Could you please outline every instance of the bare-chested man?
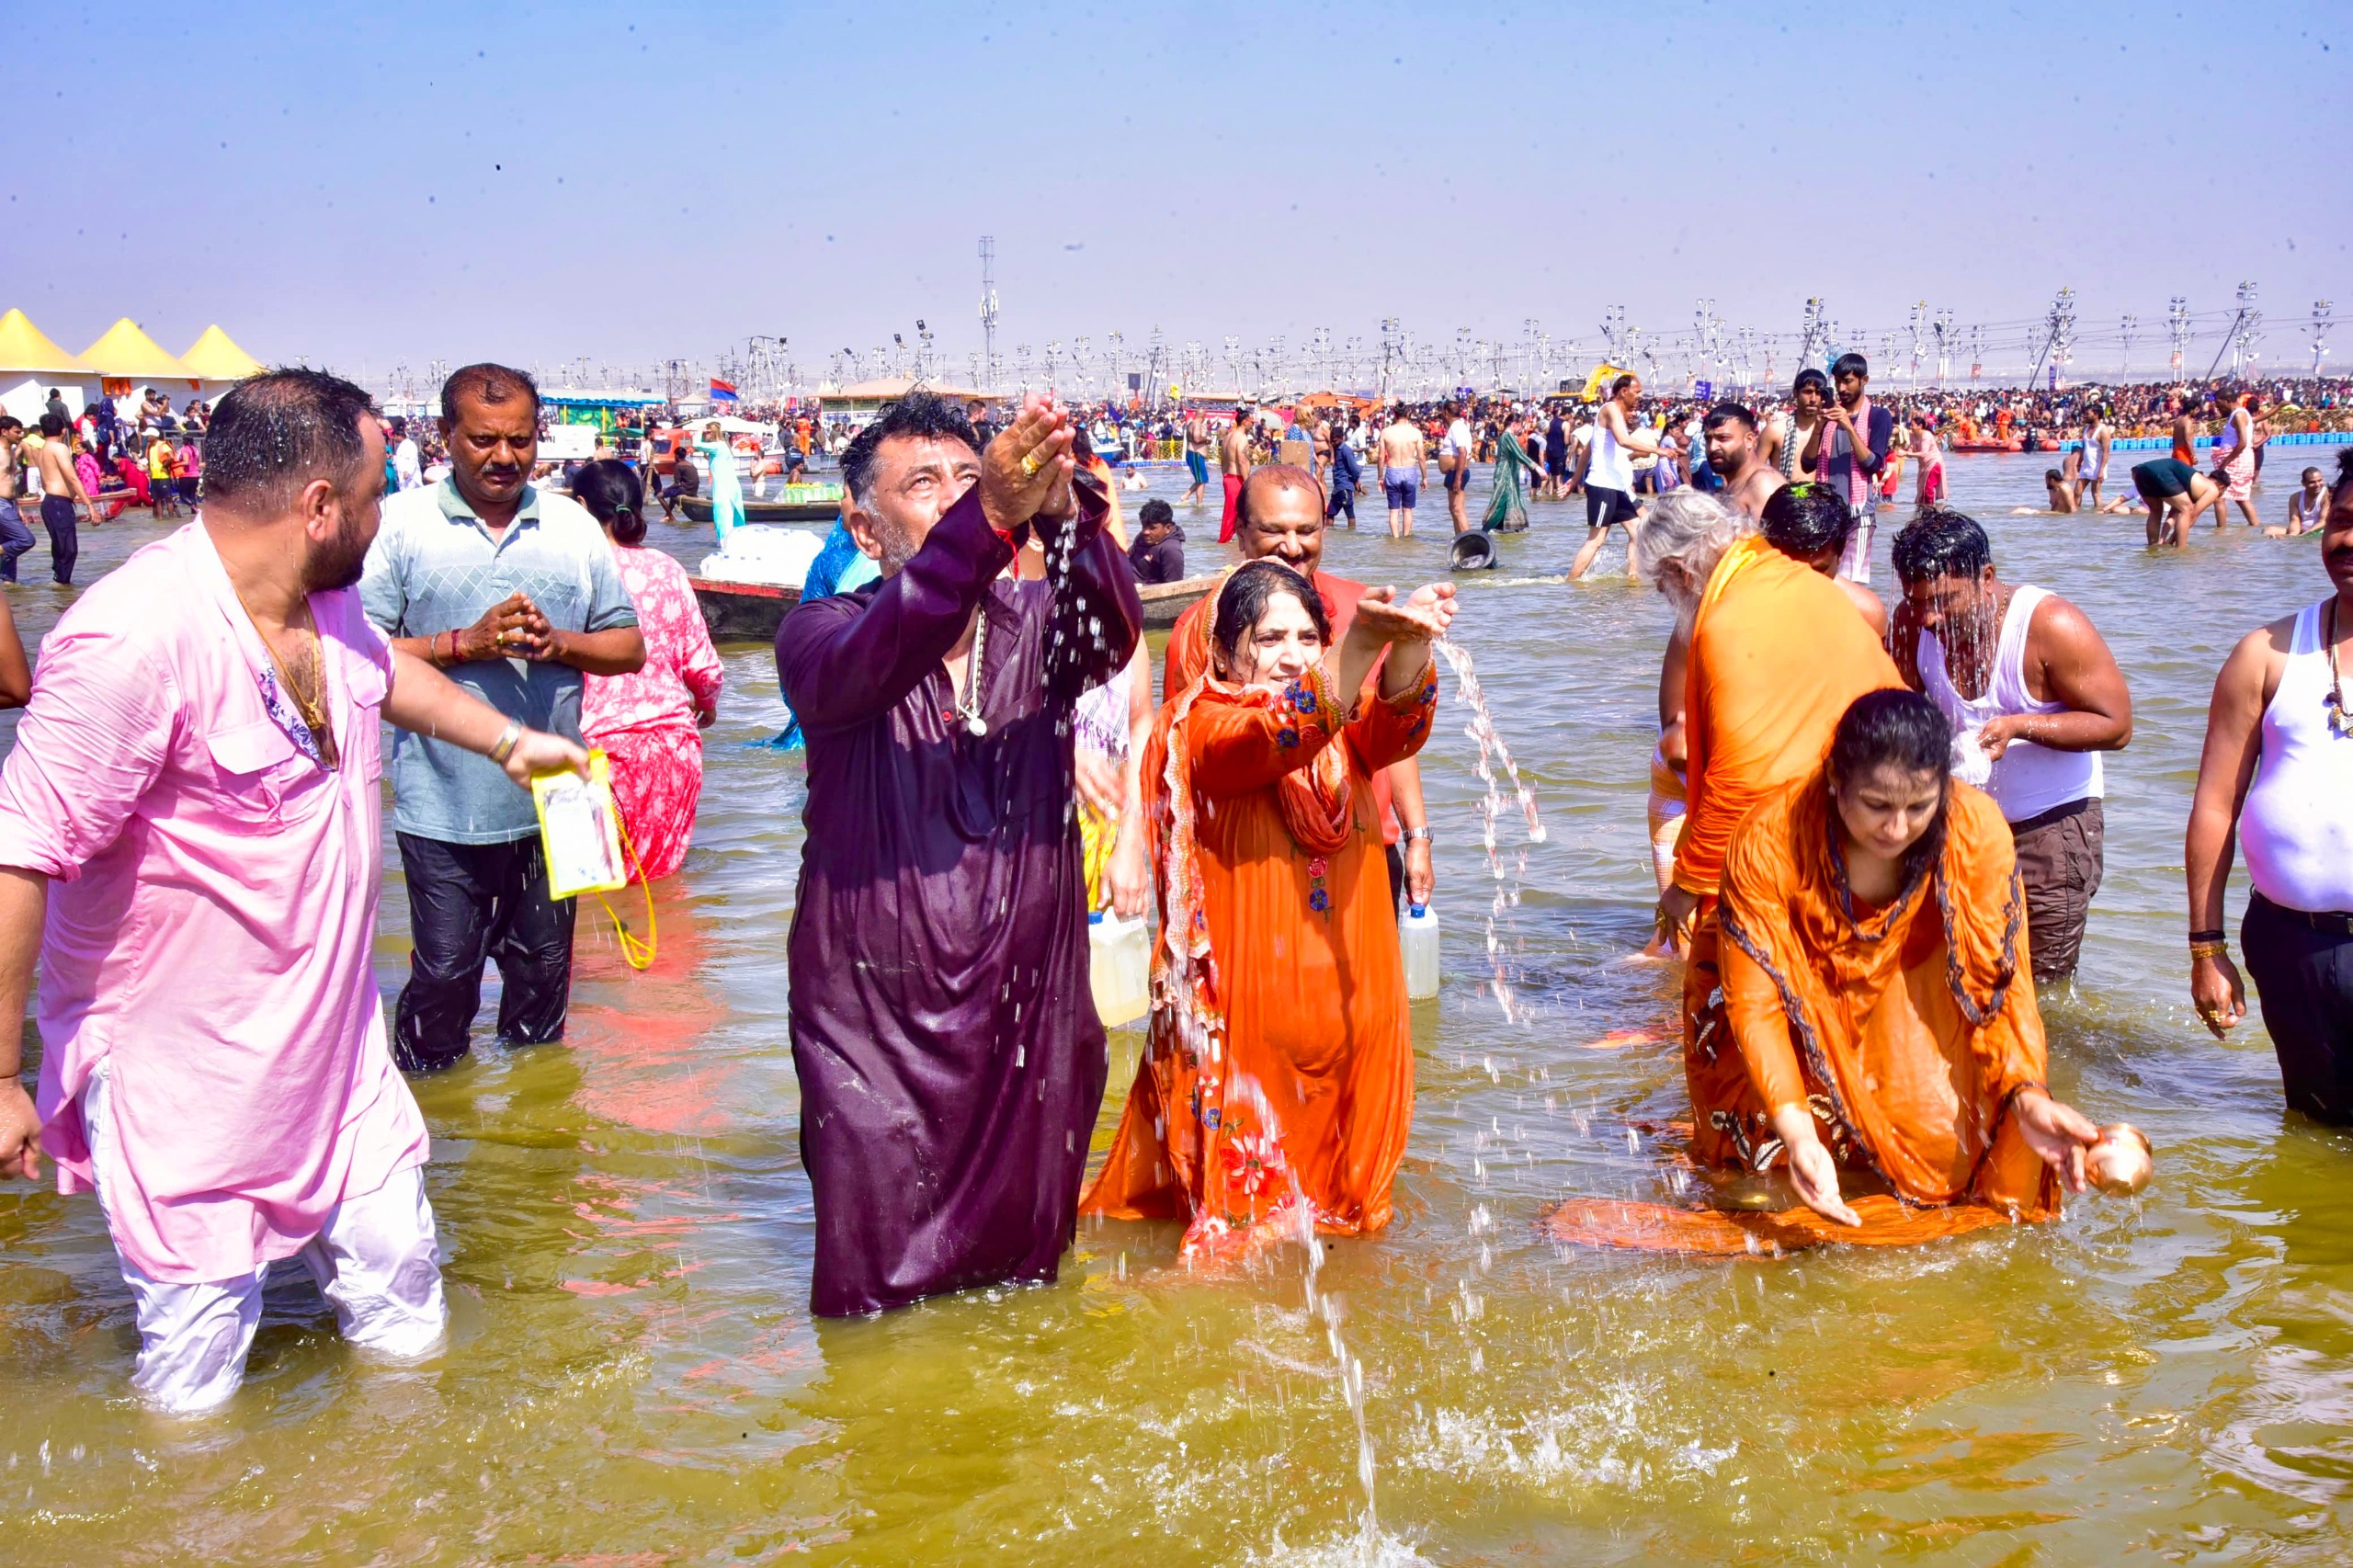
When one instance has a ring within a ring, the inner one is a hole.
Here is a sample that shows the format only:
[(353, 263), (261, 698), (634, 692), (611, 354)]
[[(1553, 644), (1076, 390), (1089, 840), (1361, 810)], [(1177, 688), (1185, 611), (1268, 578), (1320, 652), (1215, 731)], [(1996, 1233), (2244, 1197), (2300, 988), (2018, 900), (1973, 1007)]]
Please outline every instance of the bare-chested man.
[(78, 552), (78, 533), (74, 503), (80, 502), (94, 528), (101, 522), (95, 500), (87, 494), (75, 469), (66, 420), (55, 413), (43, 414), (40, 423), (44, 441), (37, 456), (44, 493), (41, 505), (42, 520), (51, 542), (53, 579), (59, 585), (71, 586), (73, 570)]
[(1755, 415), (1739, 403), (1722, 402), (1711, 408), (1702, 423), (1708, 466), (1723, 480), (1722, 501), (1733, 509), (1753, 518), (1761, 518), (1766, 500), (1790, 481), (1764, 457)]
[(1251, 467), (1250, 411), (1245, 407), (1235, 407), (1231, 425), (1221, 439), (1219, 457), (1223, 486), (1224, 501), (1220, 537), (1221, 543), (1231, 541), (1237, 523), (1237, 502)]
[(1197, 412), (1184, 422), (1185, 456), (1191, 482), (1190, 486), (1180, 499), (1180, 504), (1192, 505), (1204, 499), (1209, 471), (1208, 463), (1211, 442), (1209, 421)]
[(1392, 410), (1392, 420), (1380, 436), (1381, 475), (1392, 539), (1411, 537), (1419, 491), (1427, 477), (1427, 455), (1423, 434), (1409, 417), (1402, 403)]

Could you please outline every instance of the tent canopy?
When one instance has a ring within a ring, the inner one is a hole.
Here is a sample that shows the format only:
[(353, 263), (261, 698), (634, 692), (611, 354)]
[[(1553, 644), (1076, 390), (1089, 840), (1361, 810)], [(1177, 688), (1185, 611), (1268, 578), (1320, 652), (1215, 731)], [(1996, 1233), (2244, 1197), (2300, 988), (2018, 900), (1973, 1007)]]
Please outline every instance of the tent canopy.
[(262, 372), (265, 368), (225, 334), (218, 324), (210, 325), (188, 351), (180, 357), (181, 362), (195, 375), (207, 381), (235, 381)]
[(88, 377), (97, 373), (89, 364), (71, 354), (45, 336), (18, 309), (11, 309), (0, 317), (0, 371)]
[(81, 356), (92, 371), (108, 378), (202, 380), (199, 373), (163, 349), (128, 317), (121, 318)]

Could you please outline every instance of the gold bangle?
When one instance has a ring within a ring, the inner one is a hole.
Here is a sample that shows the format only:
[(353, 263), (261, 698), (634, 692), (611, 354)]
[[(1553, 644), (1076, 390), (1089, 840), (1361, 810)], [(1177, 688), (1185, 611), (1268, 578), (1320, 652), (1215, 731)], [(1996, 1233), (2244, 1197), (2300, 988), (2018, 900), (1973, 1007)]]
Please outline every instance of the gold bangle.
[(2227, 958), (2229, 949), (2226, 942), (2222, 940), (2192, 942), (2188, 949), (2192, 960)]

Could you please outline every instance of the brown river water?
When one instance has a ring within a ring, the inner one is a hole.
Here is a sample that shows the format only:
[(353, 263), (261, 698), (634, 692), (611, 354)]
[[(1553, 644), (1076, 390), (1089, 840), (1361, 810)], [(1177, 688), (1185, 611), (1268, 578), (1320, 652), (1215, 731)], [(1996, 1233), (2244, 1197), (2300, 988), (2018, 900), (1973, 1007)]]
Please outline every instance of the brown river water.
[[(769, 653), (733, 645), (694, 853), (659, 893), (659, 960), (630, 971), (601, 911), (584, 911), (571, 1038), (563, 1047), (483, 1049), (459, 1070), (419, 1083), (453, 1319), (448, 1352), (418, 1368), (369, 1366), (347, 1350), (306, 1279), (274, 1280), (244, 1391), (211, 1419), (162, 1419), (128, 1397), (136, 1332), (95, 1199), (0, 1190), (0, 1562), (689, 1563), (1561, 1562), (2345, 1562), (2353, 1553), (2353, 1140), (2286, 1115), (2260, 1023), (2217, 1045), (2186, 999), (2180, 840), (2212, 674), (2238, 634), (2325, 591), (2313, 543), (2202, 531), (2186, 553), (2152, 558), (2138, 517), (2036, 517), (2044, 457), (1952, 460), (1953, 501), (1988, 525), (2004, 574), (2071, 597), (2115, 645), (2138, 702), (2136, 739), (2109, 767), (2108, 869), (2074, 992), (2045, 995), (2055, 1093), (2154, 1137), (2159, 1175), (2138, 1199), (2078, 1199), (2063, 1222), (1894, 1251), (1706, 1263), (1563, 1249), (1539, 1233), (1539, 1214), (1563, 1195), (1665, 1196), (1665, 1165), (1633, 1123), (1683, 1110), (1667, 972), (1627, 961), (1648, 936), (1653, 898), (1643, 812), (1664, 603), (1621, 578), (1553, 584), (1584, 536), (1582, 503), (1539, 506), (1495, 571), (1464, 583), (1459, 633), (1550, 829), (1540, 845), (1505, 811), (1500, 883), (1479, 846), (1475, 747), (1446, 722), (1424, 756), (1438, 839), (1447, 982), (1415, 1015), (1420, 1102), (1390, 1231), (1330, 1246), (1319, 1278), (1361, 1372), (1380, 1524), (1366, 1532), (1357, 1431), (1298, 1248), (1213, 1278), (1176, 1267), (1175, 1226), (1088, 1224), (1053, 1287), (975, 1292), (871, 1321), (814, 1323), (806, 1310), (813, 1230), (787, 1038), (784, 947), (801, 835), (800, 760), (746, 745), (779, 726)], [(1387, 540), (1375, 493), (1364, 532), (1333, 540), (1330, 569), (1405, 586), (1437, 574), (1445, 512), (1426, 504), (1415, 542)], [(378, 972), (388, 999), (405, 972), (406, 915), (388, 820)], [(90, 576), (160, 530), (134, 521), (84, 535)], [(66, 596), (35, 585), (10, 593), (28, 637), (48, 631)], [(2263, 494), (2267, 517), (2315, 451), (2279, 449)], [(1195, 571), (1217, 559), (1213, 512), (1185, 512)], [(1118, 1032), (1107, 1135), (1139, 1040)], [(706, 548), (676, 531), (662, 540), (690, 562)]]

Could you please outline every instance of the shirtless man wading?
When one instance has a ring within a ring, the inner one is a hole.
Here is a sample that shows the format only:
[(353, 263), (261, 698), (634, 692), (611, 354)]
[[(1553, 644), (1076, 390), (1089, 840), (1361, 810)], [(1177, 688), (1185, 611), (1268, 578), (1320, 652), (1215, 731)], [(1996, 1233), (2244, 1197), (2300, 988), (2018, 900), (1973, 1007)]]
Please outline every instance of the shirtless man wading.
[(42, 520), (51, 541), (53, 579), (60, 585), (71, 586), (73, 570), (78, 552), (78, 533), (74, 503), (79, 500), (94, 528), (102, 522), (96, 503), (85, 489), (74, 463), (71, 442), (65, 421), (55, 413), (44, 414), (40, 421), (44, 442), (37, 456), (44, 493), (41, 504)]
[(1236, 407), (1232, 423), (1221, 440), (1219, 457), (1223, 483), (1224, 502), (1220, 538), (1221, 543), (1232, 540), (1237, 522), (1237, 502), (1250, 470), (1250, 433), (1248, 427), (1249, 411), (1244, 407)]
[(1733, 509), (1753, 518), (1761, 518), (1766, 500), (1789, 482), (1764, 456), (1755, 415), (1745, 405), (1727, 401), (1712, 406), (1702, 423), (1708, 465), (1723, 480), (1722, 501)]
[(1422, 432), (1409, 419), (1404, 404), (1398, 404), (1380, 437), (1381, 472), (1389, 516), (1390, 530), (1393, 538), (1410, 538), (1419, 491), (1427, 477), (1427, 453)]

